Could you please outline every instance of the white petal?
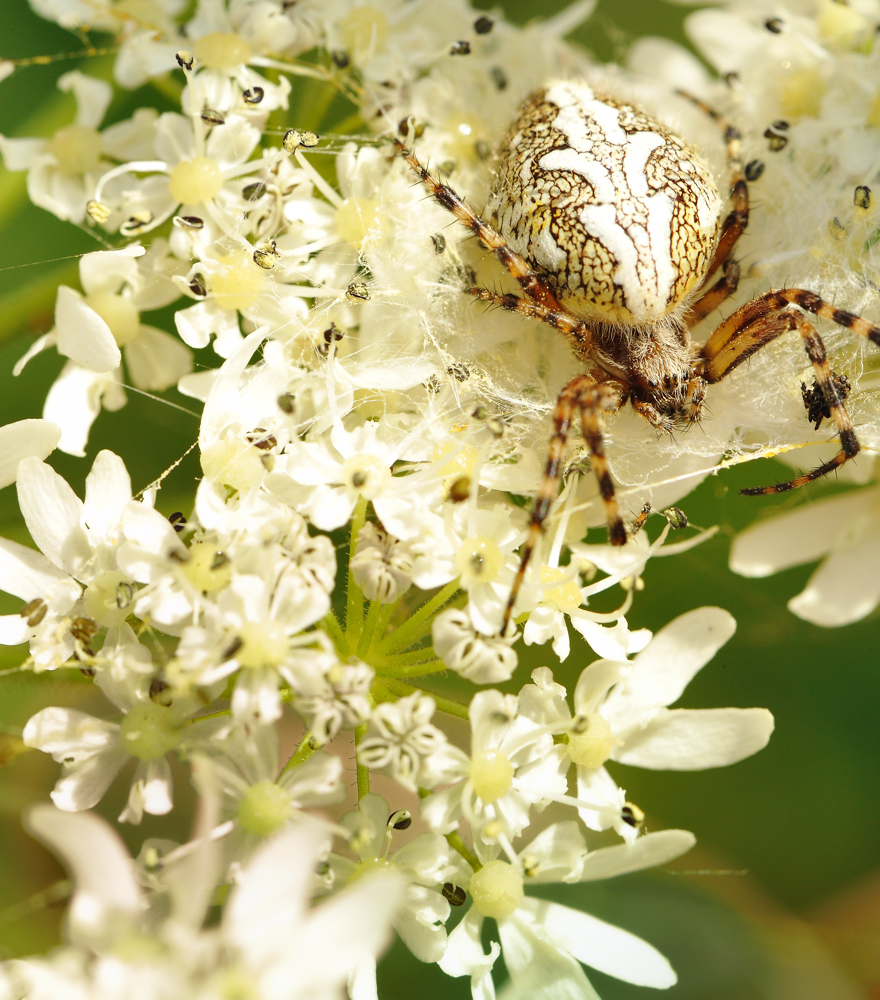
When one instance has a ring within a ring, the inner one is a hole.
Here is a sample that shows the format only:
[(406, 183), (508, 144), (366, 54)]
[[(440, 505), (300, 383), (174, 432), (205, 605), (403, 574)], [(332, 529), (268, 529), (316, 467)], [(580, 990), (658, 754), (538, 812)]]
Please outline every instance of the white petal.
[(6, 170), (14, 172), (29, 170), (47, 149), (48, 140), (39, 138), (10, 138), (0, 135), (0, 149)]
[(129, 922), (140, 914), (143, 904), (130, 856), (121, 840), (107, 822), (92, 814), (71, 814), (62, 812), (47, 804), (40, 804), (31, 808), (27, 815), (26, 825), (31, 832), (61, 857), (70, 871), (75, 886), (73, 900), (68, 912), (69, 930), (75, 942), (110, 941), (130, 926)]
[(732, 764), (759, 751), (767, 744), (774, 727), (773, 715), (765, 709), (722, 708), (701, 710), (661, 709), (644, 728), (625, 736), (625, 744), (613, 753), (614, 759), (626, 764), (654, 769), (695, 770)]
[(140, 389), (151, 391), (159, 391), (170, 387), (192, 371), (192, 356), (190, 350), (177, 339), (152, 326), (140, 325), (137, 337), (125, 347), (125, 358), (133, 384)]
[(225, 935), (257, 964), (263, 958), (269, 959), (285, 941), (294, 940), (301, 931), (305, 908), (313, 877), (312, 868), (327, 840), (327, 833), (317, 821), (304, 816), (296, 824), (285, 829), (257, 853), (243, 872), (224, 909), (223, 924)]
[(119, 367), (121, 360), (121, 353), (107, 323), (73, 290), (63, 285), (58, 288), (55, 312), (58, 352), (96, 373), (107, 373)]
[(95, 128), (99, 126), (110, 103), (113, 91), (111, 85), (104, 81), (73, 70), (59, 77), (57, 84), (59, 89), (66, 92), (73, 91), (77, 104), (76, 124)]
[(450, 904), (438, 891), (410, 882), (406, 887), (400, 909), (394, 920), (394, 927), (403, 942), (416, 958), (423, 962), (437, 962), (446, 950), (447, 936), (444, 924), (450, 913)]
[(111, 407), (109, 398), (116, 388), (111, 378), (93, 372), (69, 360), (50, 389), (44, 405), (43, 416), (57, 423), (62, 429), (62, 436), (58, 446), (61, 451), (78, 456), (84, 456), (90, 428), (100, 412), (103, 401), (109, 410), (118, 409), (125, 401), (124, 391), (120, 390), (122, 401)]
[(871, 509), (880, 491), (872, 489), (820, 501), (762, 522), (746, 530), (736, 537), (731, 548), (730, 567), (734, 572), (747, 577), (764, 577), (793, 566), (817, 560), (837, 546), (844, 543), (852, 527), (871, 515)]
[(29, 638), (31, 631), (26, 619), (17, 614), (0, 616), (0, 645), (17, 645), (25, 642)]
[(677, 978), (668, 961), (651, 945), (632, 934), (580, 911), (547, 901), (531, 900), (535, 930), (543, 937), (559, 945), (580, 961), (606, 974), (633, 984), (658, 988), (668, 988), (675, 984)]
[(505, 963), (511, 976), (511, 986), (502, 993), (504, 1000), (595, 1000), (600, 1000), (579, 964), (567, 953), (536, 933), (527, 906), (535, 901), (530, 900), (511, 918), (498, 922)]
[(458, 925), (449, 936), (446, 952), (437, 964), (446, 974), (453, 977), (466, 976), (481, 978), (488, 976), (500, 952), (500, 946), (495, 942), (491, 942), (489, 954), (484, 953), (481, 941), (483, 917), (473, 904)]
[(609, 691), (630, 669), (624, 664), (618, 661), (606, 660), (598, 660), (588, 666), (581, 674), (576, 686), (573, 698), (575, 712), (585, 714), (594, 713)]
[(69, 765), (65, 765), (63, 775), (56, 784), (51, 794), (52, 801), (60, 809), (66, 812), (78, 812), (92, 808), (99, 802), (129, 757), (120, 745), (117, 744)]
[(61, 436), (61, 428), (54, 422), (42, 419), (25, 419), (0, 427), (0, 489), (15, 482), (19, 463), (23, 458), (32, 457), (43, 460), (56, 448)]
[(535, 870), (536, 874), (529, 876), (529, 882), (539, 883), (577, 881), (580, 877), (584, 860), (587, 855), (586, 844), (575, 820), (556, 822), (544, 830), (522, 851), (522, 856), (529, 859), (529, 867)]
[(66, 613), (79, 598), (82, 592), (80, 587), (69, 575), (58, 568), (41, 553), (12, 541), (0, 538), (0, 589), (27, 601), (41, 596), (53, 610), (60, 614)]
[(733, 634), (737, 624), (729, 613), (720, 608), (702, 607), (678, 617), (656, 634), (648, 647), (635, 658), (628, 683), (617, 687), (609, 696), (602, 713), (611, 723), (613, 729), (625, 728), (628, 722), (644, 709), (668, 705), (678, 699), (691, 679)]
[(100, 291), (118, 293), (123, 284), (134, 283), (139, 270), (135, 258), (145, 255), (145, 248), (136, 244), (121, 249), (110, 251), (99, 251), (86, 254), (80, 258), (80, 278), (82, 286), (88, 295)]
[(42, 710), (30, 718), (24, 729), (23, 738), (26, 745), (50, 754), (59, 762), (78, 761), (119, 744), (119, 726), (73, 709), (52, 706)]
[(664, 864), (690, 850), (696, 844), (696, 839), (692, 833), (682, 830), (666, 830), (643, 835), (631, 844), (622, 844), (595, 850), (587, 854), (580, 881), (590, 881), (608, 878)]
[(858, 621), (871, 613), (880, 601), (880, 535), (876, 532), (860, 540), (859, 544), (834, 551), (811, 577), (804, 591), (789, 602), (788, 607), (797, 616), (822, 627), (834, 627)]
[(31, 359), (43, 351), (56, 346), (57, 341), (54, 329), (33, 341), (31, 345), (24, 354), (16, 362), (12, 370), (14, 376), (19, 376)]
[(130, 478), (123, 461), (119, 456), (108, 450), (102, 450), (98, 454), (86, 479), (83, 509), (83, 519), (90, 530), (97, 535), (104, 536), (118, 524), (123, 507), (132, 499)]
[(626, 660), (630, 654), (644, 648), (651, 639), (651, 632), (645, 628), (630, 632), (624, 619), (611, 626), (603, 626), (573, 612), (570, 617), (572, 625), (584, 638), (596, 654), (604, 658), (621, 661)]
[(353, 975), (349, 978), (348, 989), (350, 1000), (378, 1000), (377, 972), (376, 961), (373, 956), (367, 956), (358, 965)]
[(90, 557), (91, 549), (80, 525), (83, 505), (65, 480), (49, 466), (35, 458), (27, 458), (20, 463), (17, 490), (21, 509), (32, 539), (53, 563), (74, 575)]

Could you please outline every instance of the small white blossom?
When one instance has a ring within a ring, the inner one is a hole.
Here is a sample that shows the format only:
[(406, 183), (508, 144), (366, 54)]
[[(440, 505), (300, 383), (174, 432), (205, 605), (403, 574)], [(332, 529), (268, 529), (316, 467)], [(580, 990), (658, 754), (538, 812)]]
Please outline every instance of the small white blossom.
[(432, 624), (433, 645), (436, 653), (451, 670), (466, 679), (478, 684), (498, 683), (509, 679), (516, 668), (518, 661), (513, 645), (517, 638), (516, 634), (509, 637), (488, 637), (481, 634), (474, 628), (466, 609), (447, 609), (439, 614)]
[(358, 536), (357, 550), (350, 560), (350, 569), (356, 583), (367, 599), (391, 605), (410, 588), (412, 581), (413, 563), (407, 544), (380, 530), (369, 521), (363, 527)]

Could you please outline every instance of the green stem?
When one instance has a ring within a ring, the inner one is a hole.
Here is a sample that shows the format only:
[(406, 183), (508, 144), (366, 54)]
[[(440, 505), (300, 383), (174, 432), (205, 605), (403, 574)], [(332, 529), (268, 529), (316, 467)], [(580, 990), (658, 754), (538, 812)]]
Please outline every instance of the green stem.
[(468, 706), (459, 703), (413, 685), (408, 684), (394, 678), (385, 678), (374, 680), (374, 685), (381, 683), (387, 691), (398, 697), (405, 697), (416, 692), (428, 695), (435, 701), (437, 708), (445, 713), (465, 720), (469, 720)]
[(363, 497), (359, 497), (353, 513), (351, 528), (349, 550), (349, 567), (347, 585), (347, 594), (345, 635), (350, 647), (356, 646), (363, 630), (363, 613), (364, 597), (356, 583), (350, 568), (352, 558), (356, 552), (358, 535), (366, 520), (367, 500)]
[(349, 644), (334, 612), (330, 610), (321, 623), (329, 635), (337, 650), (342, 656), (346, 657), (350, 655), (351, 651)]
[(414, 677), (418, 677), (441, 672), (448, 670), (447, 665), (440, 658), (435, 658), (407, 666), (402, 666), (397, 668), (393, 667), (387, 669), (383, 668), (380, 675), (384, 677), (395, 678)]
[(362, 659), (366, 656), (371, 645), (373, 637), (375, 633), (379, 617), (384, 606), (378, 601), (371, 601), (361, 637), (357, 647), (356, 655)]
[(452, 848), (459, 853), (473, 870), (475, 872), (480, 870), (482, 866), (477, 858), (466, 846), (457, 832), (446, 834), (445, 838)]
[[(357, 762), (356, 767), (356, 774), (358, 801), (360, 802), (370, 791), (370, 773), (368, 768)], [(355, 743), (357, 748), (366, 734), (366, 724), (355, 728)]]
[(284, 774), (293, 768), (303, 763), (307, 760), (315, 753), (315, 749), (311, 744), (311, 732), (306, 732), (305, 736), (297, 749), (287, 762), (282, 770), (281, 774)]
[(392, 603), (383, 605), (377, 621), (374, 637), (378, 637), (378, 642), (382, 642), (389, 623), (398, 607), (399, 601)]
[(385, 656), (411, 645), (425, 634), (424, 623), (440, 610), (456, 593), (459, 589), (459, 582), (457, 578), (444, 587), (432, 598), (415, 611), (413, 615), (393, 632), (384, 642), (380, 643), (376, 651), (381, 656)]
[(391, 668), (408, 665), (419, 662), (436, 659), (436, 654), (431, 646), (426, 646), (418, 649), (389, 656), (374, 657), (371, 664), (379, 670), (383, 670), (386, 666)]
[(210, 719), (218, 718), (231, 715), (231, 709), (225, 709), (193, 718), (186, 721), (185, 725), (190, 725)]

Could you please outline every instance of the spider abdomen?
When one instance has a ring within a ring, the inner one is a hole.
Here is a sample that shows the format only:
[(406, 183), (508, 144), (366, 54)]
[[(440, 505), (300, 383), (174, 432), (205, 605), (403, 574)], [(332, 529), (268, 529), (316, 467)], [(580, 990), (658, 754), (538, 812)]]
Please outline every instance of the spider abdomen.
[(722, 203), (710, 170), (688, 145), (640, 109), (596, 93), (585, 81), (553, 82), (526, 100), (500, 151), (491, 205), (495, 225), (512, 247), (544, 275), (566, 309), (576, 315), (614, 325), (647, 326), (669, 317), (705, 277), (717, 240)]

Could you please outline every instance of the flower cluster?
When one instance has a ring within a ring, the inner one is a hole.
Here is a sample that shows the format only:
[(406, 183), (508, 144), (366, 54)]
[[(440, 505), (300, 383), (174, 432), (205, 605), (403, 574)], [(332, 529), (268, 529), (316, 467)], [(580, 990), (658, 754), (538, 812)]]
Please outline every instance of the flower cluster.
[[(731, 96), (687, 53), (653, 39), (633, 50), (632, 67), (653, 66), (652, 79), (596, 66), (563, 39), (592, 9), (582, 0), (550, 20), (518, 28), (461, 0), (285, 3), (262, 0), (142, 0), (135, 13), (108, 0), (31, 0), (35, 10), (71, 30), (98, 29), (118, 37), (115, 82), (131, 89), (154, 77), (179, 93), (180, 112), (145, 109), (102, 129), (112, 87), (76, 70), (58, 82), (77, 97), (77, 119), (48, 139), (0, 139), (7, 169), (27, 170), (30, 199), (63, 219), (88, 225), (107, 248), (80, 259), (80, 289), (59, 287), (53, 325), (17, 365), (48, 349), (67, 359), (45, 402), (43, 417), (0, 428), (0, 486), (14, 483), (34, 548), (0, 538), (0, 588), (24, 601), (19, 613), (0, 617), (0, 643), (29, 645), (23, 668), (39, 673), (75, 666), (106, 696), (106, 718), (49, 705), (28, 720), (22, 739), (62, 764), (52, 801), (30, 812), (30, 830), (65, 859), (75, 876), (66, 947), (49, 957), (0, 965), (0, 998), (148, 996), (375, 999), (377, 960), (393, 929), (417, 959), (470, 980), (475, 1000), (494, 996), (493, 967), (502, 954), (517, 997), (595, 997), (583, 965), (643, 986), (670, 987), (676, 974), (651, 944), (590, 916), (527, 894), (528, 885), (603, 879), (665, 863), (694, 845), (687, 830), (646, 831), (643, 812), (617, 783), (615, 764), (686, 771), (732, 764), (762, 749), (774, 726), (764, 708), (671, 708), (736, 628), (730, 614), (714, 606), (693, 609), (654, 634), (626, 623), (648, 561), (698, 545), (710, 532), (666, 542), (687, 519), (672, 507), (660, 532), (637, 525), (623, 548), (597, 542), (588, 533), (603, 522), (601, 495), (583, 454), (574, 455), (506, 627), (505, 612), (530, 524), (524, 506), (543, 481), (551, 404), (572, 373), (565, 342), (507, 312), (477, 312), (461, 290), (497, 281), (497, 269), (422, 191), (388, 139), (405, 137), (477, 206), (488, 192), (492, 152), (526, 94), (551, 77), (587, 76), (669, 109), (678, 130), (722, 162), (723, 144), (712, 123), (670, 95), (681, 83), (758, 121), (773, 120), (795, 156), (768, 157), (761, 195), (772, 204), (751, 243), (753, 278), (796, 266), (855, 307), (872, 274), (872, 205), (834, 208), (839, 235), (816, 223), (814, 243), (790, 251), (782, 215), (814, 188), (821, 147), (836, 151), (829, 188), (852, 186), (880, 150), (876, 93), (863, 109), (862, 163), (831, 125), (850, 80), (880, 79), (880, 53), (857, 6), (802, 2), (783, 33), (757, 27), (770, 5), (755, 0), (691, 15), (692, 36), (719, 71), (737, 73)], [(629, 505), (677, 503), (727, 454), (817, 441), (787, 395), (780, 405), (780, 352), (720, 389), (704, 434), (658, 441), (644, 421), (621, 414), (613, 424), (614, 471)], [(158, 484), (135, 495), (123, 460), (107, 450), (96, 455), (82, 501), (46, 461), (53, 449), (84, 457), (93, 422), (125, 405), (125, 385), (155, 392), (174, 387), (203, 406), (198, 441), (202, 473), (190, 516), (157, 511)], [(831, 625), (860, 615), (828, 612), (822, 595), (876, 543), (875, 488), (833, 502), (861, 511), (860, 538), (820, 530), (807, 554), (776, 527), (737, 540), (734, 567), (754, 575), (835, 551), (793, 610)], [(173, 810), (172, 761), (189, 767), (202, 805), (190, 842), (148, 841), (133, 862), (107, 824), (88, 813), (123, 771), (131, 786), (120, 823)], [(348, 100), (358, 136), (316, 134), (288, 119), (288, 100), (298, 91)], [(517, 678), (519, 639), (558, 662), (596, 657), (567, 688), (547, 665)], [(141, 318), (174, 303), (174, 335)], [(440, 695), (430, 675), (455, 673), (457, 700)], [(217, 367), (195, 371), (192, 351), (211, 347)], [(799, 68), (772, 79), (763, 72), (769, 57)], [(880, 599), (875, 560), (861, 611)], [(832, 275), (824, 239), (845, 245)], [(344, 777), (354, 743), (357, 803)], [(604, 830), (617, 843), (589, 848), (586, 838)], [(498, 928), (486, 952), (483, 922)], [(858, 432), (871, 448), (877, 426)]]

